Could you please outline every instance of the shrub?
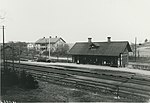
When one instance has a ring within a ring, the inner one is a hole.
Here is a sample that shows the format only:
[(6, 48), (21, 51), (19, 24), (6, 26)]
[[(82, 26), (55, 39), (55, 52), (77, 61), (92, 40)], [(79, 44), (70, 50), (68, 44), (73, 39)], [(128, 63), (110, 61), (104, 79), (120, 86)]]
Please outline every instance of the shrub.
[(26, 78), (26, 73), (23, 69), (23, 71), (21, 71), (19, 79), (19, 86), (23, 88), (25, 88)]
[(6, 93), (7, 88), (10, 87), (14, 86), (18, 86), (25, 89), (34, 89), (38, 88), (38, 83), (30, 73), (26, 73), (23, 69), (23, 71), (20, 71), (8, 68), (5, 68), (5, 70), (4, 68), (1, 76), (1, 80), (2, 94)]
[(5, 68), (1, 76), (2, 77), (1, 81), (2, 79), (2, 86), (12, 86), (18, 84), (18, 75), (16, 70), (12, 69)]
[(20, 79), (19, 78), (20, 82), (19, 86), (26, 89), (36, 89), (38, 87), (38, 83), (30, 73), (27, 73), (23, 70), (22, 72), (21, 70)]
[(26, 78), (26, 84), (25, 82), (26, 88), (30, 89), (34, 89), (38, 87), (38, 82), (36, 81), (35, 80), (31, 74), (28, 74)]

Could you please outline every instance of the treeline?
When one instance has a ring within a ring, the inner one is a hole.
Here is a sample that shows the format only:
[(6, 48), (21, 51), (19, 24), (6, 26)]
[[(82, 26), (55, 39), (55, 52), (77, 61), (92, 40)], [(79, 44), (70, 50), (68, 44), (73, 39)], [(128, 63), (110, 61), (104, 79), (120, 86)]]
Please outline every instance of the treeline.
[(6, 90), (7, 92), (7, 88), (9, 88), (15, 86), (25, 89), (34, 89), (38, 88), (38, 83), (33, 76), (29, 73), (28, 73), (25, 71), (24, 70), (20, 71), (14, 69), (8, 68), (4, 68), (6, 69), (2, 69), (1, 78), (1, 89), (2, 95), (5, 94)]
[[(5, 59), (8, 60), (19, 60), (21, 58), (29, 59), (33, 59), (38, 53), (39, 55), (39, 52), (35, 50), (35, 48), (29, 50), (27, 47), (27, 43), (25, 42), (15, 42), (17, 43), (11, 42), (7, 42), (9, 43), (5, 43), (5, 48), (4, 46), (5, 54)], [(1, 53), (2, 51), (1, 55), (2, 55), (1, 57), (3, 58), (3, 51), (3, 47), (1, 47)]]
[[(22, 59), (25, 60), (33, 60), (38, 57), (44, 56), (48, 56), (49, 55), (49, 51), (48, 50), (42, 51), (36, 50), (35, 46), (34, 48), (27, 48), (27, 43), (23, 42), (15, 42), (17, 43), (11, 42), (7, 42), (9, 43), (6, 43), (4, 48), (5, 52), (5, 59), (8, 60), (19, 60), (21, 57), (21, 61)], [(53, 48), (52, 47), (50, 51), (51, 55), (51, 56), (60, 57), (66, 57), (68, 56), (69, 46), (68, 44), (63, 44), (65, 45), (58, 45), (55, 49)], [(1, 56), (3, 59), (3, 47), (1, 47)]]

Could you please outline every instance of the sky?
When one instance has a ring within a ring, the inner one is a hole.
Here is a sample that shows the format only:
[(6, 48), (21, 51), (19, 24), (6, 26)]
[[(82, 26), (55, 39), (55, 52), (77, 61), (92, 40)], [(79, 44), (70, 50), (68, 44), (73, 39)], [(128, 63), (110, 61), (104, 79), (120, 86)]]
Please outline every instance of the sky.
[[(111, 36), (112, 41), (124, 41), (134, 42), (136, 36), (138, 42), (143, 42), (146, 38), (150, 41), (150, 0), (0, 0), (0, 18), (6, 17), (4, 19), (0, 19), (0, 26), (5, 25), (5, 38), (6, 42), (11, 41), (17, 41), (34, 42), (40, 38), (52, 36), (53, 37), (57, 36), (58, 37), (62, 37), (66, 42), (71, 43), (78, 42), (87, 41), (87, 38), (91, 37), (93, 41), (107, 41), (107, 36)], [(2, 29), (0, 29), (0, 42), (2, 42)]]

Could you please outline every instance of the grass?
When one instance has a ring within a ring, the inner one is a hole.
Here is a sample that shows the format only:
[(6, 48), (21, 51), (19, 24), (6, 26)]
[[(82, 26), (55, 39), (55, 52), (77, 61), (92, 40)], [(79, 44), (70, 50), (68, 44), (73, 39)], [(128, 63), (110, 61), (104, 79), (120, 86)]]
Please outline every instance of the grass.
[(2, 100), (12, 101), (21, 102), (117, 102), (126, 101), (131, 102), (148, 101), (147, 99), (143, 100), (140, 99), (142, 98), (128, 98), (122, 97), (119, 99), (115, 99), (114, 96), (111, 95), (106, 93), (100, 93), (100, 94), (89, 92), (90, 91), (81, 90), (70, 88), (65, 87), (52, 84), (44, 82), (39, 81), (39, 88), (37, 89), (30, 90), (26, 90), (15, 87), (9, 89), (6, 94), (2, 96)]

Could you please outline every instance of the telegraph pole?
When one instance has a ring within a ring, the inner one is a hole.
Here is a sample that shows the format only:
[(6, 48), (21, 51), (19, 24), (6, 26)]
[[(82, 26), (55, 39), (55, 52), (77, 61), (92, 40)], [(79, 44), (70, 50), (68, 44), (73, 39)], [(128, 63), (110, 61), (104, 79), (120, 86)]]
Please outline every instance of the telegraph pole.
[(135, 36), (135, 63), (136, 61), (136, 55), (137, 47), (136, 42), (137, 44), (137, 38)]
[(50, 38), (52, 37), (49, 37), (49, 61), (50, 59)]
[(13, 68), (14, 70), (14, 42), (12, 42), (12, 56)]
[(20, 47), (21, 49), (20, 43), (19, 45), (19, 70), (20, 68), (20, 58), (21, 52)]
[(4, 28), (5, 30), (4, 26), (2, 26), (3, 34), (3, 60), (4, 70), (6, 66), (5, 65), (5, 43), (4, 32)]

